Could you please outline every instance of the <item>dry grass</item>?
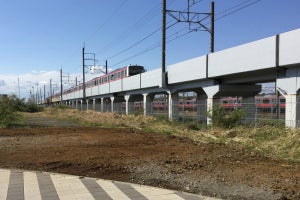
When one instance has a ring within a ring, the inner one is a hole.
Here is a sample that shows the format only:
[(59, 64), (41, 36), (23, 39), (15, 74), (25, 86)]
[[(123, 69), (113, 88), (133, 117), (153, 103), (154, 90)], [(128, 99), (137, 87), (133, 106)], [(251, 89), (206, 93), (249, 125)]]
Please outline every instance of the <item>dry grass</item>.
[(86, 111), (82, 112), (74, 109), (45, 109), (44, 112), (30, 114), (35, 116), (60, 118), (61, 119), (74, 121), (84, 126), (97, 126), (113, 128), (114, 127), (122, 127), (136, 129), (151, 132), (161, 133), (190, 138), (195, 141), (208, 143), (206, 142), (222, 143), (230, 145), (240, 145), (249, 150), (258, 152), (264, 155), (278, 159), (289, 160), (297, 162), (300, 162), (300, 130), (291, 130), (283, 127), (273, 126), (248, 127), (244, 126), (227, 129), (212, 127), (209, 128), (204, 126), (197, 129), (192, 128), (191, 124), (185, 124), (174, 122), (152, 116), (132, 115), (127, 116), (109, 112), (105, 113), (90, 111)]

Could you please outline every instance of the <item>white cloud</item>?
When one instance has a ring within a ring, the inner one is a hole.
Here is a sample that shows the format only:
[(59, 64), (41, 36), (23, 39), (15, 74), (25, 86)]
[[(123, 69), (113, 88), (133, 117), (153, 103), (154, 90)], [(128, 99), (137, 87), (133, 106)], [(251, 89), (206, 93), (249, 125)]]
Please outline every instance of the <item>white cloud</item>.
[[(38, 90), (43, 97), (44, 93), (44, 84), (45, 86), (45, 92), (46, 98), (50, 91), (50, 80), (51, 78), (52, 88), (56, 94), (60, 91), (60, 71), (31, 71), (33, 72), (22, 74), (0, 74), (0, 94), (14, 94), (19, 95), (19, 88), (20, 90), (20, 98), (29, 98), (31, 94), (36, 94)], [(82, 74), (69, 74), (63, 73), (63, 85), (64, 89), (75, 85), (75, 80), (77, 76), (78, 83), (82, 83)], [(103, 75), (104, 68), (101, 66), (97, 66), (91, 70), (86, 72), (86, 81), (90, 80), (95, 77)], [(111, 71), (111, 69), (108, 70)]]
[(41, 91), (43, 95), (44, 91), (44, 84), (45, 86), (45, 92), (47, 96), (49, 92), (50, 78), (54, 89), (60, 88), (60, 72), (58, 71), (34, 71), (30, 73), (21, 74), (17, 75), (18, 74), (0, 74), (0, 94), (14, 94), (18, 95), (19, 93), (19, 88), (20, 90), (20, 97), (23, 98), (28, 98), (30, 95), (30, 91), (31, 93), (32, 94), (38, 92), (36, 91)]
[(4, 85), (6, 84), (4, 80), (0, 80), (0, 87), (2, 86), (6, 86)]

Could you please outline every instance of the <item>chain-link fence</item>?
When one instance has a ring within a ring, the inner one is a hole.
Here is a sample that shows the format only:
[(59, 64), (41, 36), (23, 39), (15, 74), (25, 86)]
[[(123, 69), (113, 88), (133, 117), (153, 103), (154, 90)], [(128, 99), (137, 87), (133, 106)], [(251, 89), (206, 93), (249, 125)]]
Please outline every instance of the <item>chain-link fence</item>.
[(262, 104), (256, 101), (252, 103), (243, 103), (242, 100), (239, 100), (232, 102), (227, 101), (223, 99), (215, 99), (212, 107), (208, 108), (206, 103), (202, 104), (192, 103), (181, 102), (177, 104), (172, 105), (172, 118), (183, 122), (187, 121), (191, 121), (206, 122), (212, 118), (212, 114), (219, 114), (216, 112), (212, 112), (215, 110), (220, 109), (226, 114), (222, 117), (228, 117), (238, 110), (241, 114), (241, 123), (245, 122), (248, 123), (284, 123), (286, 114), (285, 109), (286, 103), (280, 103), (272, 102)]
[[(289, 105), (292, 103), (286, 103), (285, 98), (281, 96), (276, 98), (275, 95), (265, 95), (263, 96), (258, 96), (250, 98), (234, 97), (224, 97), (216, 99), (213, 99), (212, 105), (207, 105), (207, 100), (197, 100), (197, 98), (179, 98), (170, 108), (169, 105), (168, 98), (164, 98), (154, 99), (152, 103), (147, 103), (147, 115), (156, 115), (168, 118), (170, 113), (171, 113), (173, 119), (183, 122), (189, 122), (191, 121), (203, 123), (207, 123), (207, 120), (210, 120), (212, 111), (216, 109), (222, 109), (227, 114), (225, 117), (229, 116), (233, 113), (238, 110), (242, 112), (241, 122), (254, 123), (282, 123), (280, 124), (289, 123), (293, 127), (298, 127), (295, 125), (300, 124), (295, 116), (300, 114), (300, 105)], [(138, 102), (128, 102), (128, 110), (129, 114), (144, 114), (144, 104), (143, 100)], [(126, 114), (126, 102), (114, 102), (113, 111), (121, 114)], [(111, 112), (112, 108), (111, 102), (104, 102), (103, 106), (100, 102), (96, 102), (95, 109), (97, 111), (101, 111), (101, 107), (103, 108), (103, 112)], [(86, 105), (82, 104), (82, 109), (86, 111)], [(92, 109), (93, 105), (89, 103), (89, 109)], [(286, 112), (287, 107), (291, 108), (290, 111)], [(81, 105), (78, 104), (77, 108), (81, 109)], [(172, 108), (172, 112), (168, 111)], [(294, 111), (293, 109), (298, 109)]]

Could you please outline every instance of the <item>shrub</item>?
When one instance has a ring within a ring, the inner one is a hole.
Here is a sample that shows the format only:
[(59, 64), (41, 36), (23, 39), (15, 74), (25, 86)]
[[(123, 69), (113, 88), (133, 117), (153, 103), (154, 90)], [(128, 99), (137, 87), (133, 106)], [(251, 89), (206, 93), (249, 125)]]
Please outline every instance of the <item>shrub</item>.
[(25, 107), (25, 110), (23, 111), (32, 113), (36, 112), (40, 112), (43, 111), (43, 107), (40, 107), (33, 102), (28, 102)]
[(0, 127), (3, 128), (10, 127), (20, 121), (20, 116), (17, 112), (16, 102), (12, 100), (8, 97), (1, 97), (0, 100)]
[(232, 128), (238, 125), (241, 121), (244, 114), (243, 115), (243, 110), (234, 110), (230, 112), (227, 112), (224, 108), (220, 107), (217, 107), (210, 112), (208, 113), (208, 117), (211, 119), (214, 126), (217, 126), (225, 128)]

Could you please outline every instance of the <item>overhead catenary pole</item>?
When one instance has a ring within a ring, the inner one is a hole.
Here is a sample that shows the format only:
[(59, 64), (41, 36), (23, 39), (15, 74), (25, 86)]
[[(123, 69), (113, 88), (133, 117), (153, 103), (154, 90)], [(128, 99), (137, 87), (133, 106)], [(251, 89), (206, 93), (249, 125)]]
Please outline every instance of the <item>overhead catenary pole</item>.
[(52, 79), (50, 79), (50, 102), (52, 105)]
[(18, 97), (20, 100), (20, 89), (19, 76), (18, 79)]
[(108, 72), (107, 67), (108, 69), (108, 61), (106, 59), (105, 66), (105, 74), (109, 73)]
[(212, 54), (214, 51), (214, 23), (215, 19), (214, 18), (215, 14), (214, 3), (212, 0), (211, 5), (211, 28), (210, 32), (211, 36), (211, 48), (210, 50)]
[[(172, 26), (177, 23), (181, 22), (188, 23), (189, 25), (189, 29), (192, 31), (196, 31), (200, 30), (209, 32), (211, 37), (210, 40), (210, 52), (213, 53), (214, 51), (214, 31), (215, 33), (214, 26), (215, 17), (214, 19), (215, 12), (214, 3), (212, 0), (211, 5), (211, 12), (193, 12), (190, 10), (191, 6), (190, 4), (190, 0), (187, 0), (188, 4), (187, 7), (187, 11), (165, 10), (167, 11), (162, 13), (164, 14), (166, 13), (176, 20), (176, 21)], [(211, 20), (210, 27), (207, 26), (206, 23), (203, 23), (209, 16)], [(194, 25), (198, 25), (198, 27), (194, 27)]]
[(44, 101), (44, 104), (46, 104), (46, 98), (45, 87), (45, 83), (43, 88), (44, 88), (43, 94), (44, 92), (44, 99), (43, 97)]
[(62, 76), (63, 78), (62, 71), (62, 67), (60, 70), (60, 83), (61, 83), (60, 87), (61, 85), (60, 90), (60, 97), (61, 95), (60, 101), (62, 104), (63, 96), (63, 89)]
[(162, 9), (162, 74), (164, 77), (165, 71), (165, 60), (166, 54), (165, 56), (166, 46), (166, 0), (163, 0)]
[(86, 96), (85, 85), (85, 47), (83, 47), (82, 50), (82, 62), (83, 76), (83, 83), (82, 87), (83, 91), (83, 98), (84, 100)]

